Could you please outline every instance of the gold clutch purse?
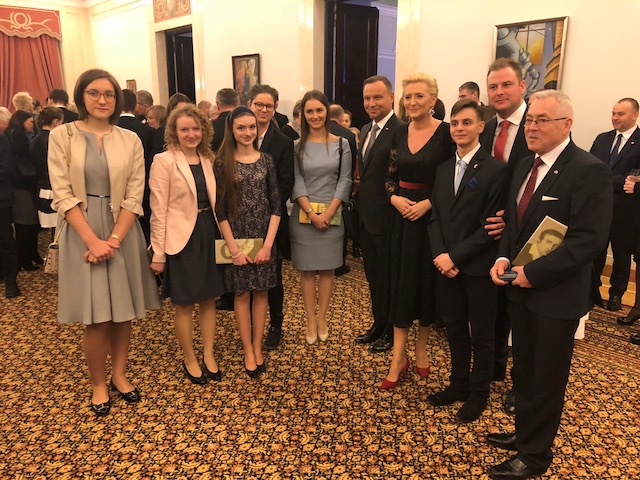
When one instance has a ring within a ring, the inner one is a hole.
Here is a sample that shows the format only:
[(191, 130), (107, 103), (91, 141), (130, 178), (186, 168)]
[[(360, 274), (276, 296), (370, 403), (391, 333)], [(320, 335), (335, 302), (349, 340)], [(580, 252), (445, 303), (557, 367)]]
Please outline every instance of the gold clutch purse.
[[(340, 205), (331, 218), (330, 225), (337, 226), (341, 225), (342, 221), (342, 206)], [(324, 212), (329, 208), (329, 204), (314, 202), (310, 202), (310, 206), (316, 214), (320, 214)], [(300, 209), (299, 218), (299, 223), (304, 224), (310, 224), (311, 222), (307, 213)]]
[[(248, 255), (251, 260), (254, 261), (257, 254), (263, 246), (264, 242), (263, 238), (250, 238), (248, 239), (235, 239), (235, 241), (242, 253)], [(217, 239), (215, 242), (215, 256), (217, 264), (232, 264), (233, 262), (232, 256), (229, 247), (224, 239)]]

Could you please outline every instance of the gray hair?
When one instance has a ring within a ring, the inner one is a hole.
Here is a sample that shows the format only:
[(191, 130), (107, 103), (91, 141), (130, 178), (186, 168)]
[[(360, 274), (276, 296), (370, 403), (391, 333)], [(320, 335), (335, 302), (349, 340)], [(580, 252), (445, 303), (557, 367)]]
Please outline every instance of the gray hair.
[(558, 90), (549, 89), (538, 91), (531, 95), (529, 102), (531, 105), (536, 100), (542, 100), (548, 98), (555, 98), (558, 104), (559, 114), (572, 119), (574, 118), (574, 109), (570, 97), (564, 93)]

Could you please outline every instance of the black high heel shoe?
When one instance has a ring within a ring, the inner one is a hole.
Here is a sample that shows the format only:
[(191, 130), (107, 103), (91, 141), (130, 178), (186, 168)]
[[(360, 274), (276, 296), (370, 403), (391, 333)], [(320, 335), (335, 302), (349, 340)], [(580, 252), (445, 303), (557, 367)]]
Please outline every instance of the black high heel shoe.
[(220, 382), (222, 379), (222, 372), (219, 367), (217, 372), (211, 372), (206, 365), (206, 364), (203, 357), (202, 365), (203, 363), (203, 367), (202, 369), (205, 376), (214, 381)]
[(101, 417), (105, 416), (110, 413), (111, 403), (111, 399), (110, 399), (106, 401), (106, 402), (98, 404), (91, 403), (91, 408), (93, 412), (94, 412), (96, 416)]
[(120, 395), (120, 397), (124, 399), (127, 403), (135, 403), (140, 402), (141, 398), (140, 393), (136, 387), (133, 391), (122, 393), (124, 392), (120, 392), (112, 381), (111, 384), (111, 388)]
[(261, 373), (258, 367), (255, 368), (257, 369), (252, 370), (246, 369), (246, 372), (249, 377), (254, 379), (259, 377), (260, 373)]
[(258, 372), (261, 373), (265, 373), (266, 371), (266, 362), (261, 363), (263, 364), (258, 364), (257, 367)]
[(207, 378), (204, 373), (199, 377), (194, 377), (196, 376), (191, 375), (186, 366), (186, 364), (183, 360), (183, 369), (188, 379), (194, 384), (203, 385), (207, 383)]

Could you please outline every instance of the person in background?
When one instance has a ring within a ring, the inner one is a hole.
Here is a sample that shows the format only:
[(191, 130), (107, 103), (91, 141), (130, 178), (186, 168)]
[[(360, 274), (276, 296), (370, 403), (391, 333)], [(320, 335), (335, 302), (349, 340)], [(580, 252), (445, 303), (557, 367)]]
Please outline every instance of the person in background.
[(63, 123), (66, 123), (74, 121), (78, 119), (78, 114), (68, 110), (69, 100), (69, 96), (67, 92), (63, 89), (53, 89), (49, 92), (48, 101), (48, 105), (59, 108), (63, 114)]
[(14, 180), (15, 203), (13, 207), (13, 221), (16, 232), (16, 243), (19, 268), (28, 271), (33, 271), (44, 263), (38, 252), (38, 236), (39, 228), (36, 204), (38, 176), (37, 168), (30, 152), (28, 134), (32, 134), (34, 130), (33, 115), (25, 110), (18, 110), (12, 115), (8, 127), (4, 133), (10, 142), (16, 166), (16, 174)]
[(166, 123), (167, 114), (167, 110), (165, 106), (161, 105), (152, 105), (147, 111), (146, 117), (147, 123), (151, 128), (156, 129), (162, 125)]
[(218, 118), (212, 122), (214, 132), (211, 147), (212, 150), (216, 155), (221, 145), (224, 137), (226, 126), (226, 118), (228, 114), (240, 105), (240, 96), (236, 90), (229, 88), (223, 88), (216, 93), (216, 105), (218, 108)]
[(210, 117), (210, 110), (212, 106), (212, 103), (206, 100), (202, 100), (197, 104), (197, 108), (203, 111), (208, 118)]
[(381, 390), (396, 388), (401, 377), (408, 372), (410, 364), (406, 351), (409, 330), (416, 319), (420, 322), (415, 345), (416, 372), (425, 379), (431, 370), (426, 350), (429, 327), (436, 319), (436, 280), (437, 272), (432, 261), (432, 253), (427, 231), (432, 205), (430, 199), (438, 166), (451, 157), (455, 147), (450, 135), (449, 125), (433, 117), (438, 91), (437, 80), (428, 74), (416, 73), (403, 79), (403, 103), (411, 122), (407, 125), (396, 128), (393, 133), (391, 153), (386, 176), (386, 188), (390, 203), (395, 208), (391, 225), (390, 256), (390, 304), (389, 315), (394, 323), (393, 342), (393, 358), (387, 375), (380, 386)]
[(352, 122), (352, 116), (351, 112), (345, 109), (343, 115), (341, 116), (340, 123), (344, 128), (349, 129), (350, 129)]
[(134, 133), (116, 126), (122, 107), (122, 91), (115, 78), (105, 70), (90, 69), (79, 76), (74, 91), (74, 99), (80, 113), (78, 121), (59, 126), (50, 133), (48, 163), (53, 195), (52, 208), (66, 220), (61, 227), (59, 239), (58, 318), (61, 323), (84, 323), (84, 353), (89, 370), (92, 389), (91, 409), (98, 416), (108, 415), (111, 407), (106, 371), (107, 359), (110, 353), (112, 367), (111, 386), (127, 404), (139, 402), (142, 396), (130, 381), (126, 371), (133, 318), (144, 318), (146, 310), (160, 307), (157, 286), (150, 269), (144, 236), (136, 217), (143, 214), (141, 204), (144, 187), (144, 160), (142, 144)]
[(280, 129), (281, 133), (282, 133), (290, 138), (295, 141), (300, 137), (301, 108), (301, 99), (295, 103), (292, 113), (292, 120)]
[(38, 181), (38, 215), (39, 223), (42, 228), (56, 228), (58, 221), (58, 215), (51, 207), (51, 203), (53, 198), (53, 194), (49, 177), (48, 164), (48, 151), (49, 135), (51, 130), (64, 123), (64, 112), (57, 107), (47, 106), (36, 116), (39, 132), (30, 143), (30, 152), (37, 169)]
[(154, 104), (153, 97), (151, 93), (145, 90), (138, 90), (136, 93), (136, 106), (135, 113), (137, 117), (142, 123), (146, 123), (146, 116), (149, 108)]
[(13, 96), (12, 101), (15, 110), (22, 110), (29, 113), (33, 114), (35, 101), (32, 97), (28, 92), (18, 92)]
[[(636, 201), (633, 210), (627, 213), (633, 215), (632, 232), (634, 243), (634, 259), (637, 264), (640, 259), (640, 186), (638, 186), (640, 182), (640, 175), (627, 175), (623, 188), (626, 194), (635, 197)], [(617, 321), (619, 325), (632, 326), (640, 317), (640, 288), (637, 288), (636, 291), (634, 304), (630, 310), (626, 317), (619, 317)], [(630, 342), (636, 345), (640, 345), (640, 333), (636, 333), (630, 336)], [(640, 284), (640, 271), (636, 267), (636, 284)]]
[[(219, 201), (217, 210), (221, 231), (232, 258), (232, 264), (225, 267), (225, 284), (228, 291), (234, 292), (234, 312), (244, 352), (244, 363), (247, 375), (254, 379), (267, 370), (262, 350), (262, 344), (268, 304), (268, 290), (274, 288), (277, 282), (277, 250), (275, 242), (281, 215), (281, 203), (279, 195), (276, 168), (270, 155), (257, 149), (258, 127), (256, 116), (249, 107), (239, 106), (226, 117), (227, 125), (223, 142), (214, 166), (219, 188)], [(237, 239), (260, 239), (264, 242), (253, 258), (237, 244)], [(250, 90), (255, 92), (256, 83)], [(264, 100), (259, 93), (256, 97)]]
[(486, 123), (488, 121), (496, 115), (496, 110), (489, 106), (483, 104), (480, 100), (480, 89), (478, 84), (472, 81), (469, 81), (464, 83), (459, 87), (458, 92), (458, 99), (470, 98), (480, 105), (483, 109), (483, 119)]
[[(331, 222), (342, 203), (350, 198), (352, 182), (351, 177), (351, 154), (349, 142), (330, 133), (329, 102), (321, 91), (313, 90), (306, 93), (302, 100), (301, 136), (294, 147), (295, 155), (294, 171), (295, 179), (292, 195), (293, 206), (290, 221), (292, 264), (300, 273), (301, 290), (307, 319), (306, 342), (312, 346), (317, 340), (326, 341), (329, 335), (327, 313), (331, 300), (334, 282), (334, 270), (343, 264), (344, 225), (340, 222)], [(310, 223), (301, 223), (301, 211), (303, 219), (308, 218)], [(318, 283), (316, 292), (316, 272), (318, 276)], [(320, 208), (313, 209), (312, 203)]]
[(15, 174), (15, 164), (10, 142), (4, 135), (0, 133), (0, 272), (5, 284), (5, 297), (9, 299), (21, 295), (21, 291), (18, 287), (17, 282), (18, 265), (15, 242), (12, 223), (12, 211), (15, 200), (13, 185), (13, 181)]
[(0, 133), (3, 133), (6, 129), (9, 123), (9, 121), (11, 117), (11, 113), (8, 108), (4, 107), (0, 107)]
[[(155, 156), (151, 168), (149, 182), (151, 193), (151, 245), (153, 249), (151, 268), (157, 275), (164, 274), (162, 298), (170, 298), (175, 307), (174, 321), (176, 336), (184, 357), (182, 367), (187, 378), (194, 384), (205, 384), (208, 379), (219, 381), (223, 378), (214, 356), (216, 321), (215, 297), (224, 291), (222, 273), (215, 260), (216, 227), (214, 214), (216, 203), (216, 182), (212, 167), (213, 155), (209, 147), (213, 130), (207, 117), (192, 105), (185, 105), (174, 109), (166, 124), (165, 139), (168, 150)], [(196, 303), (199, 307), (199, 319), (204, 352), (201, 365), (193, 348), (193, 312)]]
[[(154, 135), (151, 153), (152, 158), (157, 154), (166, 150), (164, 132), (165, 124), (160, 124), (158, 128), (154, 131)], [(181, 93), (174, 93), (169, 100), (166, 109), (167, 119), (175, 108), (192, 103), (186, 95)]]

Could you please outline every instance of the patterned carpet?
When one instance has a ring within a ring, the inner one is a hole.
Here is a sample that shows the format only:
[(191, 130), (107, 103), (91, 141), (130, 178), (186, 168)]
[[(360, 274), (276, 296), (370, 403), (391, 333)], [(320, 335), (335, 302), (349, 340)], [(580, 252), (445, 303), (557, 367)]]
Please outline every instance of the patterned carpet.
[[(503, 382), (493, 384), (490, 406), (478, 422), (462, 426), (453, 421), (456, 407), (434, 408), (425, 401), (426, 395), (448, 384), (449, 351), (444, 336), (436, 331), (430, 337), (432, 373), (426, 380), (412, 372), (394, 392), (377, 390), (389, 364), (389, 355), (373, 355), (353, 342), (355, 335), (370, 326), (367, 288), (360, 260), (348, 259), (353, 271), (337, 280), (330, 316), (330, 338), (327, 343), (311, 346), (304, 344), (304, 317), (296, 272), (285, 265), (286, 303), (285, 338), (280, 349), (267, 355), (268, 373), (256, 381), (245, 375), (238, 335), (230, 312), (219, 314), (216, 356), (225, 376), (221, 383), (210, 382), (204, 387), (189, 384), (180, 368), (180, 357), (173, 333), (172, 310), (168, 304), (134, 325), (130, 363), (132, 379), (144, 396), (141, 404), (129, 405), (112, 395), (114, 403), (110, 416), (97, 419), (89, 409), (90, 388), (81, 348), (82, 327), (56, 323), (56, 278), (39, 272), (21, 273), (18, 280), (24, 295), (12, 300), (0, 299), (1, 356), (0, 397), (0, 479), (477, 479), (486, 478), (487, 467), (509, 456), (484, 444), (485, 434), (510, 429), (513, 419), (502, 412), (501, 403), (510, 384)], [(556, 456), (546, 478), (640, 479), (638, 458), (640, 349), (627, 341), (632, 329), (616, 327), (615, 316), (596, 308), (587, 326), (586, 339), (577, 344), (561, 429), (554, 446)]]

